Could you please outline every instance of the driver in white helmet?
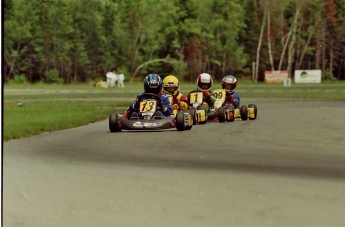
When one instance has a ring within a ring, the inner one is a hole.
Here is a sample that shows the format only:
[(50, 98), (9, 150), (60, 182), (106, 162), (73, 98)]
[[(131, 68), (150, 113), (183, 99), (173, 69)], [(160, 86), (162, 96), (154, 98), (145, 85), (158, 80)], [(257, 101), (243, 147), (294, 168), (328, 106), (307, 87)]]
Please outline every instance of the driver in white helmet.
[[(210, 110), (210, 109), (214, 108), (214, 104), (216, 100), (216, 99), (212, 93), (213, 80), (211, 75), (207, 73), (201, 73), (197, 78), (197, 90), (203, 92), (203, 101), (202, 105), (206, 107), (206, 111), (209, 112)], [(190, 96), (190, 94), (189, 93), (188, 96), (188, 100)]]

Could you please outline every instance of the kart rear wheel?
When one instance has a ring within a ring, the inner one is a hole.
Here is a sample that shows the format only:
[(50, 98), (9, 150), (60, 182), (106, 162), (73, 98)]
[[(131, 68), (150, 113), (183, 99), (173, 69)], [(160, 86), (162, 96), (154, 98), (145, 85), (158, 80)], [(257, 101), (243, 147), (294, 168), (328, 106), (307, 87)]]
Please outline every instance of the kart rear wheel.
[(184, 131), (185, 129), (185, 125), (184, 116), (183, 112), (179, 111), (181, 112), (177, 112), (176, 117), (176, 127), (178, 131)]
[(119, 128), (118, 121), (118, 115), (116, 113), (112, 113), (109, 117), (109, 128), (110, 132), (120, 132), (122, 130), (120, 126)]
[(257, 116), (257, 106), (254, 104), (250, 104), (249, 103), (248, 108), (254, 108), (254, 117), (249, 117), (250, 120), (255, 120)]
[(224, 107), (219, 107), (218, 110), (218, 118), (219, 122), (225, 122), (226, 118), (226, 115)]
[(240, 115), (242, 120), (247, 120), (248, 116), (248, 111), (247, 106), (243, 105), (240, 107)]

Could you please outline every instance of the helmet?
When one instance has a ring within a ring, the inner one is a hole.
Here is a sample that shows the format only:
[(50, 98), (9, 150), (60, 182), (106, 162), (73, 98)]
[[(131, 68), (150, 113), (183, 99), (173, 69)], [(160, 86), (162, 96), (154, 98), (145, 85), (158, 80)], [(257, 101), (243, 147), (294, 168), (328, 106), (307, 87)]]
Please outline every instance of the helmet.
[(179, 92), (179, 83), (178, 79), (175, 76), (171, 75), (167, 75), (163, 80), (163, 90), (167, 93), (171, 94), (175, 96), (178, 96)]
[(144, 79), (144, 89), (146, 93), (151, 93), (159, 95), (161, 91), (162, 87), (162, 80), (160, 76), (156, 74), (148, 74)]
[(230, 75), (228, 75), (224, 77), (222, 81), (222, 88), (226, 90), (226, 92), (228, 92), (232, 94), (234, 91), (236, 87), (237, 81), (237, 80), (234, 76)]
[(204, 73), (200, 74), (197, 78), (197, 84), (198, 90), (205, 91), (210, 91), (213, 84), (213, 80), (211, 75), (207, 73)]

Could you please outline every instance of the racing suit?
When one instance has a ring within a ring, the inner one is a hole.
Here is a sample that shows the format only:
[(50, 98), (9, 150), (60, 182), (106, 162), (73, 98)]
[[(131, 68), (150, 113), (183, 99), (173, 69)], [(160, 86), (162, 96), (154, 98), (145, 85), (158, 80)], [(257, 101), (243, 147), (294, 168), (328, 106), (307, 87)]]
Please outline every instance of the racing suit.
[[(159, 96), (160, 96), (161, 101), (160, 105), (157, 106), (157, 111), (160, 111), (165, 117), (173, 115), (172, 114), (172, 110), (169, 99), (166, 95), (161, 92)], [(143, 92), (138, 95), (134, 103), (130, 105), (127, 109), (124, 114), (124, 118), (125, 117), (129, 119), (131, 116), (133, 112), (139, 113), (139, 105), (142, 100), (146, 97), (146, 98), (150, 96), (143, 96), (141, 95), (146, 94)], [(141, 97), (141, 100), (140, 98)]]
[(235, 107), (233, 108), (239, 108), (240, 106), (240, 98), (238, 94), (239, 93), (233, 92), (232, 94), (228, 92), (226, 92), (226, 96), (225, 100), (223, 104), (223, 106), (227, 106), (231, 104)]
[(178, 95), (176, 96), (172, 96), (173, 98), (171, 104), (172, 109), (175, 110), (184, 110), (188, 108), (187, 99), (182, 93), (178, 93)]

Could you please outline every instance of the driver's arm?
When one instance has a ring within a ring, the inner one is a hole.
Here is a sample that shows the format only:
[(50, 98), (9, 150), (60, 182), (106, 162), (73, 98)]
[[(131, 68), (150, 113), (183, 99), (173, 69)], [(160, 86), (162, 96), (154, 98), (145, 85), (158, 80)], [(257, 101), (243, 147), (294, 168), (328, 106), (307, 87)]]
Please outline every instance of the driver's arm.
[(139, 94), (133, 104), (132, 103), (129, 107), (130, 112), (139, 112), (139, 103), (140, 103), (139, 99), (140, 95)]
[(171, 107), (170, 102), (168, 97), (164, 95), (161, 96), (161, 100), (163, 107), (162, 111), (161, 109), (162, 113), (166, 116), (168, 116), (172, 115), (173, 112)]

